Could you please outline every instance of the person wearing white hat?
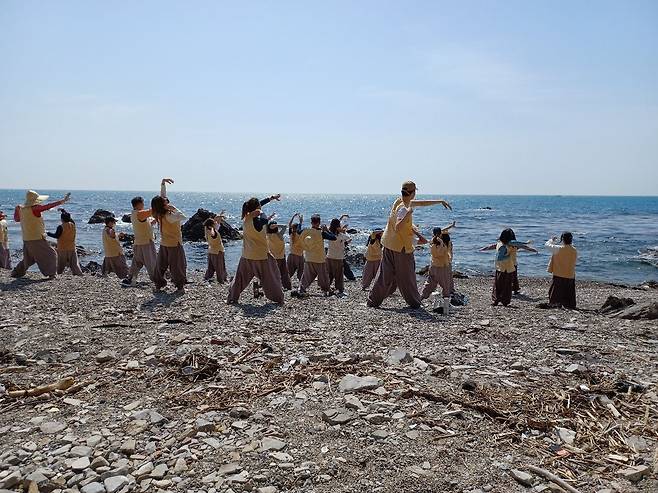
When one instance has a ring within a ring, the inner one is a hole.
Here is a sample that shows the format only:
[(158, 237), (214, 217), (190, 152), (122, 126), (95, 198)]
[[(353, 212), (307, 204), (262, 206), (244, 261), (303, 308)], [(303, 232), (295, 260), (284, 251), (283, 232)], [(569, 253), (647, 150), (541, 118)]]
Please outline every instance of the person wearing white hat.
[(414, 246), (413, 242), (416, 235), (412, 219), (412, 215), (415, 207), (441, 205), (445, 208), (453, 210), (447, 201), (441, 199), (431, 200), (415, 200), (417, 188), (414, 182), (408, 180), (401, 185), (401, 197), (396, 199), (391, 208), (387, 224), (382, 236), (383, 253), (380, 265), (367, 301), (368, 307), (379, 307), (385, 298), (391, 295), (398, 288), (407, 303), (412, 308), (421, 308), (421, 298), (417, 285), (415, 269)]
[(12, 271), (10, 275), (16, 278), (23, 277), (31, 265), (36, 263), (41, 273), (45, 276), (54, 279), (56, 275), (57, 263), (57, 251), (46, 241), (46, 231), (42, 213), (50, 209), (60, 206), (69, 201), (70, 193), (68, 193), (59, 201), (43, 204), (48, 199), (49, 195), (41, 195), (30, 189), (26, 194), (25, 203), (16, 207), (14, 214), (14, 221), (21, 224), (23, 243), (23, 258)]
[(8, 234), (8, 228), (4, 211), (0, 211), (0, 269), (11, 269), (11, 263), (9, 247)]

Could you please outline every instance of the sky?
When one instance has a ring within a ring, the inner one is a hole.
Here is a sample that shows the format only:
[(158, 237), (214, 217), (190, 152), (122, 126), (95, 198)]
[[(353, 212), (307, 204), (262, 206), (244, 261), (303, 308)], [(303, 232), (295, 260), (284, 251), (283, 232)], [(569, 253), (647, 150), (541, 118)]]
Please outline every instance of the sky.
[(145, 190), (156, 188), (164, 175), (175, 178), (174, 190), (237, 192), (256, 191), (320, 193), (397, 193), (403, 179), (413, 179), (424, 194), (465, 194), (658, 195), (658, 1), (366, 1), (116, 1), (60, 1), (0, 0), (0, 188)]

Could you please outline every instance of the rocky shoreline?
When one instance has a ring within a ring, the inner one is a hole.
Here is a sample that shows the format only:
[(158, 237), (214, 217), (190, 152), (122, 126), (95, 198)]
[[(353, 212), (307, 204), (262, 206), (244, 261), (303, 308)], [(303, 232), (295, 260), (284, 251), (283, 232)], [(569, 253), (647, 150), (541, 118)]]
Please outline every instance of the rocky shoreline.
[(542, 310), (548, 288), (547, 279), (521, 279), (525, 294), (507, 308), (489, 306), (490, 278), (458, 279), (456, 288), (469, 297), (469, 304), (449, 316), (405, 309), (399, 295), (388, 299), (381, 310), (368, 309), (358, 283), (347, 283), (348, 298), (287, 299), (284, 307), (273, 306), (244, 292), (241, 306), (226, 306), (226, 286), (204, 283), (196, 272), (185, 296), (153, 295), (146, 281), (135, 288), (122, 288), (116, 278), (60, 276), (56, 281), (43, 281), (33, 272), (24, 280), (13, 280), (0, 271), (0, 489), (92, 493), (179, 491), (228, 492), (513, 492), (520, 491), (657, 491), (658, 435), (658, 329), (655, 320), (624, 320), (598, 311), (611, 294), (640, 304), (657, 300), (656, 289), (632, 289), (592, 282), (578, 282), (579, 311)]

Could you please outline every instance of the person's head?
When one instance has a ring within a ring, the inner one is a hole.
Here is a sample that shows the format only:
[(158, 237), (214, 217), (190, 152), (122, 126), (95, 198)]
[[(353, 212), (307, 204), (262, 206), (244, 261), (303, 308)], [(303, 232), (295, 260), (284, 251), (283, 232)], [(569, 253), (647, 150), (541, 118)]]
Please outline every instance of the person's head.
[(299, 227), (299, 223), (292, 223), (290, 227), (289, 228), (288, 234), (290, 235), (294, 235), (297, 234)]
[(106, 217), (105, 219), (105, 223), (106, 227), (113, 228), (116, 224), (116, 219), (113, 217)]
[(211, 218), (209, 218), (205, 220), (203, 224), (206, 229), (210, 229), (214, 228), (215, 223), (213, 219)]
[(260, 201), (257, 197), (252, 197), (242, 204), (242, 220), (249, 214), (259, 209), (260, 207)]
[(368, 243), (373, 243), (377, 241), (381, 241), (382, 236), (383, 234), (383, 230), (381, 229), (374, 229), (369, 237)]
[(337, 218), (333, 218), (330, 223), (329, 229), (331, 233), (336, 234), (338, 233), (341, 227), (341, 223), (339, 219)]
[(311, 225), (314, 227), (319, 227), (321, 223), (321, 216), (318, 214), (313, 214), (311, 217)]
[(131, 200), (131, 204), (134, 210), (143, 210), (144, 208), (144, 199), (140, 196), (136, 196)]
[(151, 203), (151, 212), (153, 216), (157, 221), (161, 221), (163, 217), (167, 214), (168, 210), (167, 209), (167, 203), (164, 198), (159, 195), (157, 195), (152, 198)]
[(570, 232), (563, 232), (561, 236), (561, 242), (566, 245), (571, 245), (573, 241), (573, 234)]
[(514, 233), (511, 229), (507, 228), (501, 232), (499, 239), (503, 244), (508, 244), (509, 242), (514, 240)]
[(401, 193), (403, 200), (413, 200), (415, 197), (417, 188), (413, 181), (405, 181), (402, 185), (401, 189)]
[(71, 216), (70, 213), (63, 209), (61, 211), (60, 218), (62, 223), (72, 223), (73, 221)]
[(451, 239), (449, 234), (447, 233), (442, 233), (441, 236), (441, 238), (445, 246), (449, 246)]
[(267, 225), (267, 233), (271, 234), (278, 233), (278, 224), (276, 221), (272, 220)]
[(516, 238), (514, 230), (511, 228), (508, 229), (511, 235), (511, 240), (516, 240)]
[(6, 213), (5, 215), (4, 211), (0, 210), (0, 220), (4, 220), (6, 217)]

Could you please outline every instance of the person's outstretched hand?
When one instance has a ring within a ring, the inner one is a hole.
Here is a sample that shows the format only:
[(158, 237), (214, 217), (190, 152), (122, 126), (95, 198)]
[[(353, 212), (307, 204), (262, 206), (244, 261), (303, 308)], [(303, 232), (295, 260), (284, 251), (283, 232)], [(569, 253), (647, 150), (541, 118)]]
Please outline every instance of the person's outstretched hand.
[(170, 178), (163, 178), (162, 180), (162, 184), (173, 184), (174, 182), (174, 180)]

